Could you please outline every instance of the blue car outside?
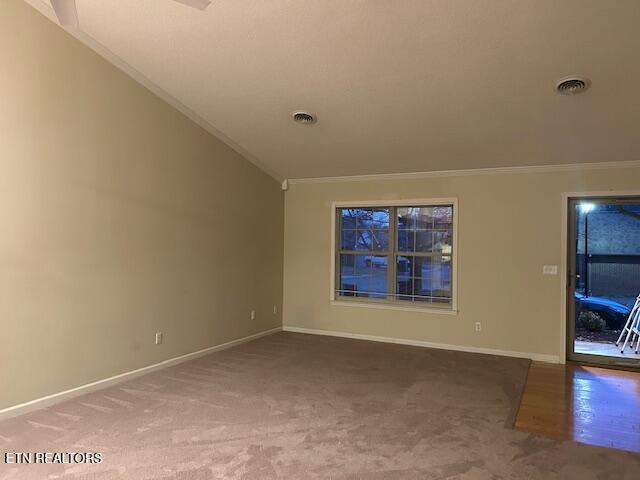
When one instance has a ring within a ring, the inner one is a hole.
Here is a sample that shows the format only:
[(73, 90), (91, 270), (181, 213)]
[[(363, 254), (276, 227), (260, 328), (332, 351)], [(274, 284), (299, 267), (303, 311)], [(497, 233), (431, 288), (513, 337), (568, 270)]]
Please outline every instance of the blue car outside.
[(630, 309), (626, 306), (617, 302), (601, 297), (587, 296), (575, 291), (575, 308), (577, 313), (584, 311), (590, 311), (599, 315), (606, 323), (609, 329), (619, 330), (623, 327), (630, 313)]

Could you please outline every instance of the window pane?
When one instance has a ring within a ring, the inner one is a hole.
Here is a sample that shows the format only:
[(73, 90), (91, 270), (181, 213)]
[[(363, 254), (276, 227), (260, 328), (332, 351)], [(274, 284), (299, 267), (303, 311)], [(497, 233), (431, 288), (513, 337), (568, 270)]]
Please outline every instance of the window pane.
[(356, 250), (356, 245), (357, 231), (354, 229), (343, 229), (341, 233), (341, 250)]
[(354, 255), (346, 255), (342, 254), (340, 257), (340, 282), (339, 291), (341, 296), (353, 296), (356, 289), (356, 285), (353, 280), (355, 273)]
[(432, 252), (450, 254), (452, 253), (452, 226), (453, 206), (439, 206), (437, 207), (402, 207), (397, 209), (397, 239), (398, 251), (428, 253)]
[(372, 208), (370, 209), (362, 209), (362, 213), (359, 219), (358, 228), (387, 229), (389, 228), (389, 208)]
[(413, 265), (412, 263), (413, 257), (397, 256), (396, 261), (396, 272), (397, 280), (401, 281), (407, 280), (413, 277), (412, 271)]
[(433, 257), (431, 267), (430, 275), (432, 292), (435, 297), (441, 297), (448, 301), (450, 301), (452, 293), (452, 272), (451, 257), (447, 256), (441, 257)]
[(341, 209), (340, 213), (341, 217), (342, 229), (356, 229), (356, 221), (357, 217), (356, 210), (358, 209)]
[(434, 234), (433, 247), (433, 251), (436, 252), (450, 255), (452, 252), (452, 231), (435, 231)]
[(431, 265), (431, 257), (416, 256), (418, 257), (413, 257), (414, 268), (413, 269), (413, 277), (418, 278), (424, 278), (429, 276)]
[(357, 224), (358, 228), (365, 229), (372, 227), (372, 209), (359, 209), (358, 211)]
[(340, 247), (342, 250), (357, 251), (389, 251), (389, 208), (351, 208), (351, 209), (340, 209), (341, 221), (341, 240)]
[(343, 208), (341, 211), (342, 222), (343, 228), (354, 229), (354, 228), (369, 229), (374, 228), (385, 229), (389, 228), (389, 208)]
[(342, 296), (351, 296), (381, 298), (386, 298), (387, 290), (387, 273), (388, 263), (387, 256), (355, 254), (340, 254), (340, 290), (337, 292)]
[(400, 256), (396, 256), (396, 290), (397, 298), (405, 300), (411, 300), (413, 296), (413, 270), (414, 266), (413, 261), (414, 257)]
[(389, 247), (389, 234), (388, 230), (371, 230), (372, 238), (372, 246), (374, 250), (381, 251), (388, 251)]
[(398, 236), (398, 251), (407, 252), (414, 252), (414, 246), (415, 232), (411, 230), (406, 230), (398, 230), (397, 234)]
[(433, 247), (433, 237), (434, 233), (433, 230), (422, 230), (416, 232), (415, 250), (413, 251), (420, 252), (431, 252)]
[(431, 296), (431, 292), (430, 283), (428, 278), (414, 278), (414, 295), (420, 298), (416, 298), (416, 300), (429, 301)]
[[(424, 230), (435, 228), (435, 220), (436, 209), (451, 209), (451, 207), (444, 206), (446, 207), (399, 207), (397, 210), (398, 217), (397, 222), (397, 229)], [(440, 212), (437, 213), (442, 216)]]
[(369, 230), (356, 230), (356, 246), (355, 250), (368, 250), (366, 251), (372, 250), (372, 232)]
[(434, 220), (434, 228), (439, 229), (450, 229), (452, 224), (453, 210), (453, 206), (439, 206), (437, 207), (433, 207), (433, 211), (432, 213)]
[(397, 256), (396, 263), (396, 270), (398, 274), (404, 275), (408, 277), (412, 276), (412, 257), (401, 256)]
[(414, 208), (414, 214), (415, 218), (416, 230), (434, 229), (433, 208), (429, 207), (421, 207), (419, 208)]
[(403, 229), (408, 230), (415, 230), (415, 216), (413, 215), (412, 208), (404, 207), (399, 207), (397, 210), (397, 229), (399, 230)]
[[(366, 270), (366, 283), (364, 286), (363, 291), (367, 292), (367, 296), (379, 298), (385, 298), (387, 291), (387, 278), (388, 260), (386, 256), (380, 256), (368, 255), (364, 257), (364, 263)], [(358, 272), (361, 272), (360, 267), (358, 267)]]
[(435, 256), (397, 256), (396, 293), (398, 300), (404, 300), (451, 304), (451, 256)]

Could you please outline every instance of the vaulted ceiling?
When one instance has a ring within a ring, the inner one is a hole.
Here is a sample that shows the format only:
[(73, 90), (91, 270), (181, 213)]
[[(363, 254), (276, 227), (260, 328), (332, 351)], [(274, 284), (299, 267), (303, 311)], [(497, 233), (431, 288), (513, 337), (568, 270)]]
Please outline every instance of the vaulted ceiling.
[[(640, 35), (640, 0), (563, 0), (216, 0), (203, 12), (169, 0), (76, 0), (82, 31), (199, 118), (215, 132), (279, 177), (292, 178), (513, 166), (640, 160)], [(554, 92), (555, 80), (575, 73), (591, 78), (592, 87), (581, 95), (561, 96)], [(307, 127), (291, 121), (291, 112), (301, 109), (317, 113), (318, 123)], [(32, 4), (49, 2), (45, 0), (26, 0)]]

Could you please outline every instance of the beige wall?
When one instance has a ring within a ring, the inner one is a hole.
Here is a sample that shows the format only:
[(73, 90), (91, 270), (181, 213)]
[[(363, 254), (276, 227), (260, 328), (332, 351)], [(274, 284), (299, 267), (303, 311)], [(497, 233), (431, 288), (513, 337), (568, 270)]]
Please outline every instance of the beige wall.
[[(281, 325), (281, 318), (271, 310), (282, 298), (283, 196), (279, 184), (19, 0), (3, 0), (0, 6), (0, 305), (0, 409), (15, 404)], [(164, 332), (164, 345), (154, 346), (155, 331)], [(257, 320), (250, 321), (250, 309), (257, 310)]]
[[(557, 356), (561, 355), (562, 335), (561, 276), (542, 276), (542, 265), (561, 263), (561, 193), (567, 192), (640, 189), (640, 168), (526, 174), (503, 174), (307, 184), (293, 184), (285, 196), (285, 254), (284, 325), (312, 329), (328, 330), (482, 348)], [(459, 312), (456, 316), (331, 305), (329, 300), (331, 251), (331, 201), (369, 200), (435, 197), (455, 197), (459, 198), (458, 295)], [(482, 322), (482, 332), (475, 333), (474, 322)]]

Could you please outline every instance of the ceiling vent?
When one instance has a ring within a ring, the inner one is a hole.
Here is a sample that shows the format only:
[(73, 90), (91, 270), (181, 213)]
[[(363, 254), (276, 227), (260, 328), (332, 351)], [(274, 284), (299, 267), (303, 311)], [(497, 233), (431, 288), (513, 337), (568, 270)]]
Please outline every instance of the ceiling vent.
[(587, 78), (578, 76), (573, 76), (569, 77), (566, 77), (558, 81), (556, 85), (556, 89), (557, 93), (564, 95), (573, 95), (578, 94), (583, 92), (589, 88), (591, 82)]
[(300, 111), (292, 113), (293, 120), (297, 123), (307, 125), (313, 124), (317, 122), (317, 118), (314, 114), (307, 112)]

